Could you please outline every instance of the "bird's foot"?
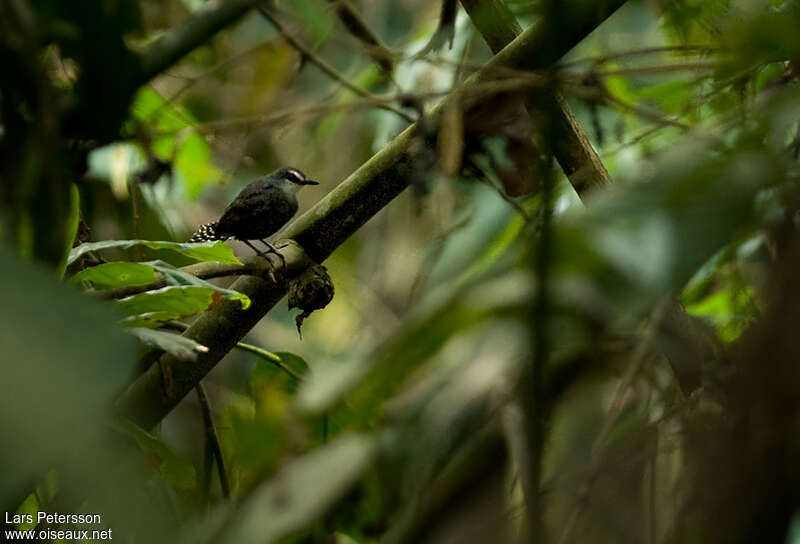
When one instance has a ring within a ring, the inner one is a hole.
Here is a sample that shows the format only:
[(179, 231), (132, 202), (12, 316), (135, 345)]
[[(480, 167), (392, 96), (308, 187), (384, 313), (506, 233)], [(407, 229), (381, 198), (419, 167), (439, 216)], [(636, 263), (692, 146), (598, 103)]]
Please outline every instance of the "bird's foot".
[[(278, 249), (269, 242), (263, 239), (259, 239), (260, 242), (265, 245), (268, 249), (267, 253), (273, 253), (279, 257), (281, 261), (282, 266), (285, 270), (286, 266), (286, 261), (284, 256), (278, 250)], [(285, 246), (280, 247), (286, 247)]]
[(271, 280), (275, 283), (279, 283), (274, 273), (276, 267), (273, 260), (269, 258), (268, 254), (272, 253), (276, 254), (280, 259), (282, 264), (282, 268), (285, 269), (286, 265), (285, 259), (282, 254), (269, 244), (267, 243), (268, 248), (266, 252), (260, 250), (248, 241), (241, 240), (247, 245), (258, 255), (262, 257), (270, 264), (269, 275)]

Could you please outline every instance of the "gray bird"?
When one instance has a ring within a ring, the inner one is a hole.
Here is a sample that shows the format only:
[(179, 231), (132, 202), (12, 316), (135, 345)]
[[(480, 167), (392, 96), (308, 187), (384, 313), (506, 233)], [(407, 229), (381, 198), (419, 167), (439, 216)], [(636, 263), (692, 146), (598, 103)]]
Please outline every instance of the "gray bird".
[(227, 207), (218, 221), (202, 225), (188, 241), (193, 242), (200, 242), (235, 238), (245, 243), (259, 255), (266, 256), (249, 242), (256, 239), (268, 247), (268, 252), (276, 253), (283, 261), (283, 257), (266, 238), (276, 232), (292, 218), (299, 208), (295, 194), (305, 185), (318, 185), (317, 181), (310, 180), (300, 170), (289, 167), (279, 169), (248, 184)]

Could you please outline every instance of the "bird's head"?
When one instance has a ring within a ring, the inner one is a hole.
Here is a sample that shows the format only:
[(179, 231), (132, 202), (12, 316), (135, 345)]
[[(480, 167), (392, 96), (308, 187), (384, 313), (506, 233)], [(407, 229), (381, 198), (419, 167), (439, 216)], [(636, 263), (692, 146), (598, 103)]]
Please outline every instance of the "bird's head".
[(286, 167), (275, 171), (269, 175), (270, 180), (274, 183), (278, 184), (282, 189), (291, 193), (294, 193), (300, 189), (303, 185), (317, 185), (320, 183), (318, 182), (307, 178), (305, 174), (296, 168)]

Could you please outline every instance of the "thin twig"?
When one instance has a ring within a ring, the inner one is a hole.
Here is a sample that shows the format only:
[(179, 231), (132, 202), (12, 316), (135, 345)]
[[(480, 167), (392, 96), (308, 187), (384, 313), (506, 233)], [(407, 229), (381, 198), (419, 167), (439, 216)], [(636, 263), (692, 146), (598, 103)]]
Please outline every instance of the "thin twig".
[[(670, 73), (684, 71), (710, 71), (719, 68), (719, 62), (687, 62), (685, 63), (678, 63), (635, 67), (610, 69), (606, 70), (590, 70), (586, 73), (601, 77), (625, 76)], [(571, 76), (577, 74), (576, 72), (566, 72)]]
[(358, 40), (363, 46), (368, 55), (384, 70), (386, 74), (391, 74), (393, 67), (393, 55), (384, 44), (377, 33), (371, 28), (349, 0), (327, 0), (332, 4), (339, 19), (348, 32)]
[(588, 57), (584, 57), (561, 63), (559, 67), (564, 68), (586, 63), (597, 64), (608, 62), (608, 61), (660, 53), (681, 53), (700, 52), (698, 53), (713, 52), (717, 50), (716, 46), (699, 44), (695, 45), (687, 44), (689, 45), (663, 46), (643, 48), (634, 50), (624, 51)]
[(241, 342), (236, 345), (237, 349), (255, 354), (269, 361), (293, 378), (298, 381), (302, 381), (302, 377), (294, 372), (289, 367), (285, 365), (280, 357), (264, 349), (254, 345)]
[(606, 101), (610, 104), (618, 106), (620, 108), (649, 121), (656, 123), (662, 126), (670, 126), (687, 131), (691, 130), (690, 126), (679, 121), (665, 117), (655, 112), (624, 101), (608, 93), (603, 93)]
[[(242, 342), (238, 342), (233, 348), (252, 353), (273, 364), (294, 379), (301, 382), (303, 378), (284, 364), (280, 356), (265, 349), (254, 345)], [(172, 328), (182, 332), (189, 328), (189, 325), (178, 321), (172, 321), (163, 325), (163, 328)]]
[(216, 460), (222, 494), (225, 499), (230, 499), (230, 490), (228, 478), (217, 433), (213, 420), (210, 406), (202, 383), (198, 383), (195, 388), (199, 403), (204, 424), (204, 428), (206, 436), (206, 447), (210, 449)]
[[(478, 179), (496, 191), (500, 197), (510, 205), (523, 219), (526, 223), (530, 223), (532, 218), (520, 203), (516, 200), (508, 195), (502, 187), (497, 185), (485, 171), (478, 165), (474, 161), (470, 161), (474, 172), (478, 174)], [(499, 168), (496, 159), (489, 153), (489, 159), (495, 169)]]
[(262, 6), (258, 6), (258, 10), (278, 31), (290, 45), (303, 55), (304, 58), (316, 66), (327, 75), (349, 90), (361, 97), (368, 98), (374, 100), (377, 107), (394, 113), (408, 122), (412, 123), (416, 120), (405, 112), (395, 107), (383, 102), (380, 97), (355, 85), (342, 75), (331, 65), (326, 61), (317, 55), (288, 32), (286, 29), (269, 10)]
[[(287, 108), (263, 115), (218, 120), (195, 124), (192, 128), (201, 134), (224, 130), (237, 130), (242, 127), (246, 128), (265, 127), (316, 115), (323, 115), (342, 110), (369, 107), (377, 107), (382, 108), (388, 104), (402, 100), (420, 102), (430, 99), (446, 97), (453, 91), (449, 90), (431, 91), (411, 95), (403, 94), (363, 97), (350, 100), (331, 103), (316, 103), (301, 107)], [(530, 72), (525, 77), (507, 78), (477, 82), (461, 94), (467, 106), (496, 94), (541, 88), (547, 85), (549, 81), (548, 77)], [(151, 137), (169, 136), (186, 128), (166, 130), (150, 133)]]
[(455, 234), (470, 223), (474, 216), (474, 211), (471, 211), (451, 225), (434, 235), (430, 248), (429, 248), (409, 291), (408, 299), (412, 301), (417, 300), (420, 292), (430, 278), (431, 272), (442, 256), (446, 245), (451, 236)]
[(200, 81), (214, 74), (224, 68), (236, 62), (253, 54), (262, 48), (273, 45), (272, 41), (267, 41), (249, 48), (223, 60), (209, 69), (195, 76), (185, 78), (174, 74), (162, 74), (173, 77), (180, 77), (186, 80), (186, 83), (165, 100), (161, 107), (165, 107), (173, 103), (189, 89)]

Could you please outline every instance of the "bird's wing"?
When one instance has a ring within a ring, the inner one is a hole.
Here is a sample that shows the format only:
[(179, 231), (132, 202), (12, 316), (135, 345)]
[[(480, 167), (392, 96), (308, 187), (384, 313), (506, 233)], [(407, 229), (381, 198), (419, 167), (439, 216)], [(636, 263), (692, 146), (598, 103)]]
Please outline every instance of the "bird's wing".
[(217, 229), (219, 233), (250, 239), (266, 236), (264, 232), (270, 230), (272, 216), (282, 207), (282, 203), (285, 198), (278, 188), (266, 183), (253, 182), (241, 191), (234, 201), (228, 206), (219, 221)]

